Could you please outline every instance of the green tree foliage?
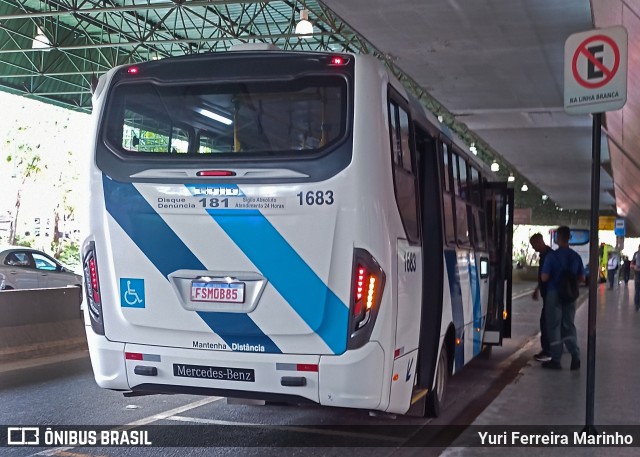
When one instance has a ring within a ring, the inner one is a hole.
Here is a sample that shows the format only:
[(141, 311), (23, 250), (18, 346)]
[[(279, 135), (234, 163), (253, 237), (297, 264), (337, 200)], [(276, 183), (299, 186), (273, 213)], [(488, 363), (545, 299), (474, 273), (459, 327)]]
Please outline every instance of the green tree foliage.
[(56, 258), (64, 265), (72, 269), (79, 268), (81, 264), (80, 255), (80, 247), (78, 242), (74, 241), (65, 241), (53, 242), (51, 248), (52, 251), (56, 253)]
[[(0, 191), (0, 210), (3, 215), (9, 213), (10, 221), (9, 231), (0, 233), (3, 242), (15, 243), (17, 234), (34, 237), (34, 247), (48, 250), (54, 240), (54, 246), (53, 257), (63, 256), (67, 239), (61, 240), (61, 232), (68, 232), (72, 236), (77, 236), (78, 225), (75, 221), (82, 193), (79, 192), (81, 175), (79, 169), (82, 165), (78, 159), (82, 154), (90, 124), (89, 116), (20, 97), (10, 96), (0, 92), (0, 103), (5, 109), (0, 111), (0, 189), (4, 190), (2, 180), (8, 180), (4, 200)], [(42, 232), (33, 228), (36, 219), (42, 220)]]
[(29, 142), (28, 136), (30, 127), (20, 126), (15, 129), (13, 133), (5, 142), (6, 160), (13, 168), (20, 183), (17, 193), (13, 220), (10, 227), (9, 240), (9, 244), (15, 244), (16, 240), (16, 232), (19, 213), (21, 202), (21, 195), (24, 185), (29, 180), (33, 180), (42, 171), (41, 164), (41, 157), (39, 153), (40, 144), (33, 146)]

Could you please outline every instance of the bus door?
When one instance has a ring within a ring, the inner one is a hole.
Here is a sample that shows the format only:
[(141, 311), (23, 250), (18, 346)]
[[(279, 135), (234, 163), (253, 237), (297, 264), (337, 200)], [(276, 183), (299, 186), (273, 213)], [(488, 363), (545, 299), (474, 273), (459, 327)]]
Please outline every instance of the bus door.
[(422, 237), (423, 262), (422, 297), (422, 306), (420, 320), (420, 328), (418, 362), (418, 387), (430, 389), (433, 384), (438, 353), (441, 330), (443, 285), (444, 268), (442, 258), (443, 243), (441, 189), (440, 181), (438, 173), (439, 166), (438, 155), (442, 154), (433, 135), (426, 131), (416, 126), (416, 147), (418, 163)]
[(489, 259), (481, 259), (481, 277), (488, 275), (489, 281), (489, 298), (483, 343), (491, 345), (502, 345), (502, 339), (511, 337), (512, 254), (513, 212), (514, 193), (512, 189), (508, 188), (506, 183), (486, 182), (484, 186), (487, 217), (487, 228), (489, 255)]

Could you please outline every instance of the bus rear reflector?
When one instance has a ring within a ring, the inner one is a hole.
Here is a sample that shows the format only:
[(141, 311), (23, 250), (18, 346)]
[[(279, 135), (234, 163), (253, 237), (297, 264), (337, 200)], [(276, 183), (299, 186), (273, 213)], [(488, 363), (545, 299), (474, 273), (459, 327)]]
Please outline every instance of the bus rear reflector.
[(318, 372), (318, 365), (316, 364), (297, 364), (296, 367), (296, 371), (311, 372)]
[(127, 352), (125, 354), (125, 358), (128, 360), (143, 360), (143, 354), (139, 353), (135, 353)]

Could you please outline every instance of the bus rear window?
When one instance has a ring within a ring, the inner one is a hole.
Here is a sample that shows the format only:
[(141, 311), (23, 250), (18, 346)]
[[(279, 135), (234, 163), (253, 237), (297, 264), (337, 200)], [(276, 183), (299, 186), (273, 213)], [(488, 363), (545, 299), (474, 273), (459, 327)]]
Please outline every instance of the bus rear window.
[(175, 154), (179, 157), (226, 154), (273, 155), (293, 156), (313, 154), (337, 142), (346, 135), (347, 85), (343, 77), (335, 76), (312, 76), (286, 81), (258, 81), (217, 84), (205, 83), (159, 84), (148, 82), (134, 82), (117, 86), (110, 100), (107, 117), (106, 142), (113, 148), (128, 155), (141, 157), (162, 154)]
[[(587, 244), (590, 241), (589, 236), (589, 230), (585, 229), (570, 229), (570, 235), (569, 246), (579, 246)], [(554, 229), (552, 232), (552, 240), (554, 244), (557, 244), (557, 233)]]

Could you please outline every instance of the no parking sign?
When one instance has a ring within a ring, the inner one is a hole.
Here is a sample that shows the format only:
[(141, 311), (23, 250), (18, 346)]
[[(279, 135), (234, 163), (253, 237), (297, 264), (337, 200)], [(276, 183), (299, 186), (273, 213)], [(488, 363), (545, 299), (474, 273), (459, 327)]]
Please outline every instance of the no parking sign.
[(617, 26), (604, 29), (599, 29), (573, 34), (565, 41), (564, 90), (564, 107), (566, 112), (570, 114), (582, 114), (617, 110), (623, 107), (626, 102), (627, 94), (627, 33), (625, 27)]

